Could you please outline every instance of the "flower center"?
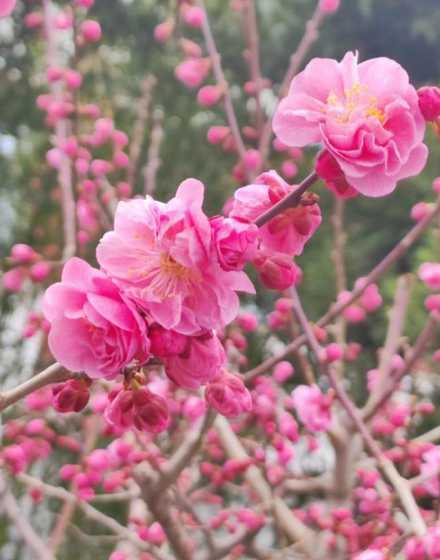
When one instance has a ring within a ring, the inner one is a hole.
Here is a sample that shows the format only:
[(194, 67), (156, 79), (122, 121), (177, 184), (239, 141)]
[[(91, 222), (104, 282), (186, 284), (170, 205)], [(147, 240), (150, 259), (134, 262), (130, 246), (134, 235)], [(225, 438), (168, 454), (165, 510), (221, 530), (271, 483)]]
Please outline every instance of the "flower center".
[(377, 106), (377, 97), (368, 94), (368, 86), (356, 82), (351, 88), (345, 90), (343, 98), (338, 97), (332, 90), (327, 99), (327, 106), (325, 112), (333, 116), (338, 123), (347, 123), (359, 117), (372, 117), (377, 119), (382, 124), (385, 120), (385, 115)]
[(160, 265), (161, 271), (165, 274), (181, 280), (186, 280), (191, 278), (192, 271), (188, 268), (175, 261), (169, 254), (162, 254), (160, 258)]

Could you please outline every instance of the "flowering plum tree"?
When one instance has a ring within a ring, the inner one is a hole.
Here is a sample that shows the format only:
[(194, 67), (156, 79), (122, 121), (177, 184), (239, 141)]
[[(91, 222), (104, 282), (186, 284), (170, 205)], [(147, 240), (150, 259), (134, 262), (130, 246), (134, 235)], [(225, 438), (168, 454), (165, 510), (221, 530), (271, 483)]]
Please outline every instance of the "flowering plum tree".
[[(378, 312), (385, 304), (378, 283), (421, 237), (438, 228), (440, 213), (440, 179), (432, 177), (435, 201), (419, 200), (410, 213), (415, 224), (384, 258), (348, 289), (345, 268), (344, 208), (352, 198), (393, 196), (404, 180), (422, 173), (429, 155), (425, 129), (440, 126), (440, 90), (433, 85), (416, 89), (400, 63), (385, 57), (362, 61), (362, 53), (348, 52), (341, 61), (325, 58), (306, 59), (326, 17), (338, 11), (340, 0), (319, 0), (280, 88), (274, 88), (261, 72), (255, 0), (236, 0), (230, 3), (244, 23), (250, 79), (243, 87), (250, 100), (247, 125), (237, 123), (232, 90), (228, 84), (203, 0), (180, 0), (154, 31), (154, 39), (162, 45), (178, 37), (181, 55), (173, 77), (192, 92), (203, 110), (218, 110), (225, 122), (208, 129), (208, 142), (232, 156), (231, 181), (238, 185), (217, 216), (204, 211), (205, 186), (196, 178), (184, 178), (166, 202), (154, 196), (162, 132), (161, 119), (153, 122), (142, 194), (135, 177), (155, 78), (148, 77), (133, 139), (117, 127), (109, 110), (83, 97), (85, 76), (78, 66), (84, 52), (103, 39), (100, 23), (87, 15), (95, 0), (38, 0), (24, 21), (45, 47), (47, 91), (36, 99), (53, 142), (46, 159), (59, 184), (64, 239), (54, 257), (21, 242), (12, 245), (1, 280), (5, 291), (24, 294), (29, 281), (45, 288), (24, 328), (27, 339), (43, 333), (40, 362), (46, 360), (46, 341), (54, 362), (18, 385), (12, 373), (0, 398), (4, 421), (1, 450), (0, 510), (33, 559), (65, 558), (62, 545), (70, 537), (109, 560), (158, 559), (284, 558), (378, 560), (392, 559), (421, 560), (440, 558), (440, 466), (439, 427), (420, 433), (424, 419), (435, 412), (433, 391), (419, 388), (416, 377), (422, 367), (434, 373), (440, 361), (438, 326), (440, 315), (440, 264), (432, 254), (415, 272), (398, 276), (389, 310), (387, 331), (373, 352), (356, 341), (356, 326), (381, 321)], [(322, 223), (331, 219), (334, 236), (333, 262), (337, 281), (335, 301), (320, 319), (307, 317), (300, 295), (303, 285), (314, 282), (299, 266)], [(426, 291), (424, 328), (414, 338), (405, 335), (412, 288)], [(276, 291), (274, 310), (265, 318), (252, 302), (257, 289)], [(315, 155), (309, 175), (292, 185), (306, 147)], [(363, 371), (362, 356), (369, 352), (375, 365), (363, 376), (364, 396), (355, 388)], [(279, 92), (273, 116), (263, 102), (263, 91)], [(0, 0), (0, 17), (11, 17), (16, 1)], [(321, 210), (320, 195), (324, 190), (333, 200), (333, 213)], [(43, 511), (48, 519), (42, 535), (38, 520)], [(32, 518), (25, 514), (29, 497), (33, 504)], [(199, 40), (183, 37), (189, 28)], [(246, 294), (246, 305), (240, 308), (240, 294)]]

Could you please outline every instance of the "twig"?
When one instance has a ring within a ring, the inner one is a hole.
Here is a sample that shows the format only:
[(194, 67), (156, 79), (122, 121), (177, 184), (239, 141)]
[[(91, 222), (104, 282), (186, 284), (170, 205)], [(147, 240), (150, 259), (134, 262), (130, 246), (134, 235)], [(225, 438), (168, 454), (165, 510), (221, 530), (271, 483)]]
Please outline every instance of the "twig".
[[(299, 70), (305, 58), (311, 47), (318, 38), (318, 30), (325, 16), (319, 8), (319, 0), (312, 17), (307, 23), (305, 28), (305, 32), (295, 52), (291, 55), (289, 67), (282, 82), (279, 92), (279, 100), (287, 94), (290, 83)], [(259, 148), (262, 163), (261, 165), (263, 169), (269, 154), (272, 135), (272, 122), (269, 118), (265, 125), (260, 139)]]
[(39, 560), (55, 560), (55, 558), (40, 536), (36, 533), (19, 507), (15, 498), (7, 489), (6, 482), (0, 474), (0, 497), (2, 498), (0, 506), (0, 511), (2, 508), (25, 542)]
[(153, 125), (151, 133), (150, 145), (148, 150), (147, 163), (144, 169), (144, 194), (147, 195), (153, 196), (156, 189), (156, 177), (161, 164), (160, 155), (160, 149), (162, 141), (164, 135), (162, 122), (164, 117), (162, 109), (155, 109), (153, 116)]
[(61, 382), (71, 378), (73, 374), (70, 373), (63, 369), (61, 365), (56, 362), (44, 370), (20, 385), (10, 390), (0, 393), (0, 412), (1, 412), (11, 405), (37, 390), (50, 384)]
[(297, 206), (300, 202), (302, 196), (318, 179), (316, 172), (313, 172), (305, 178), (298, 186), (295, 190), (290, 193), (255, 220), (255, 224), (259, 227), (263, 226), (273, 218), (287, 209)]
[[(292, 512), (281, 498), (272, 496), (271, 488), (269, 484), (265, 479), (259, 469), (252, 464), (246, 471), (245, 477), (258, 495), (263, 505), (271, 510), (278, 525), (292, 542), (298, 543), (311, 558), (313, 558), (314, 544), (315, 537), (313, 531), (304, 525)], [(231, 458), (242, 459), (247, 459), (248, 455), (245, 449), (225, 418), (218, 415), (214, 424), (224, 448)]]
[(425, 350), (432, 338), (437, 328), (440, 319), (439, 315), (435, 314), (430, 316), (424, 328), (417, 339), (412, 351), (405, 363), (404, 367), (391, 379), (386, 390), (381, 393), (379, 397), (367, 403), (363, 411), (363, 417), (364, 421), (368, 421), (370, 419), (376, 414), (392, 395), (402, 378), (412, 370), (415, 364)]
[(152, 75), (148, 75), (142, 82), (142, 93), (137, 105), (137, 113), (132, 135), (132, 140), (129, 151), (129, 166), (127, 172), (127, 181), (133, 188), (135, 183), (137, 170), (141, 154), (145, 131), (148, 119), (152, 95), (153, 90), (157, 82), (156, 78)]
[(426, 526), (420, 511), (412, 494), (407, 481), (400, 476), (393, 463), (385, 457), (380, 448), (370, 433), (359, 412), (343, 387), (339, 382), (337, 374), (333, 368), (322, 362), (322, 349), (313, 332), (306, 317), (296, 290), (292, 287), (293, 308), (296, 312), (302, 327), (309, 346), (311, 350), (315, 355), (318, 362), (323, 372), (327, 375), (331, 385), (335, 392), (338, 399), (356, 428), (361, 435), (367, 447), (394, 488), (407, 514), (416, 535), (421, 536), (426, 533)]
[[(379, 264), (374, 267), (366, 277), (365, 282), (360, 286), (352, 291), (351, 297), (342, 303), (337, 303), (331, 306), (327, 312), (318, 320), (316, 324), (321, 327), (325, 327), (343, 311), (347, 307), (357, 300), (371, 284), (376, 282), (395, 262), (399, 260), (422, 235), (431, 224), (434, 219), (440, 215), (440, 198), (439, 198), (433, 211), (410, 229), (410, 230), (384, 258)], [(245, 373), (246, 382), (252, 381), (255, 377), (264, 373), (285, 357), (299, 348), (306, 342), (305, 336), (302, 335), (284, 348), (282, 352), (264, 361), (260, 365)]]
[[(207, 11), (205, 5), (204, 0), (198, 0), (198, 5), (203, 9), (204, 13), (202, 28), (203, 33), (208, 53), (212, 62), (213, 71), (219, 86), (224, 88), (223, 99), (225, 112), (227, 119), (235, 144), (236, 149), (240, 159), (243, 164), (245, 163), (246, 149), (242, 139), (233, 104), (229, 86), (228, 85), (223, 70), (221, 62), (221, 57), (217, 49), (210, 25)], [(245, 172), (247, 170), (244, 164)], [(247, 173), (250, 179), (250, 175)]]

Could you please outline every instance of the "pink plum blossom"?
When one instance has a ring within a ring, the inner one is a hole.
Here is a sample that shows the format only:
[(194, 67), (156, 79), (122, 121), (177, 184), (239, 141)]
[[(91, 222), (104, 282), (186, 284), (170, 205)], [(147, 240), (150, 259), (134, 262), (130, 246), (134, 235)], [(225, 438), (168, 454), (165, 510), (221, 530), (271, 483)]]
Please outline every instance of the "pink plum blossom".
[(166, 204), (155, 201), (149, 197), (119, 203), (115, 218), (114, 231), (105, 234), (97, 249), (97, 258), (102, 268), (123, 288), (124, 292), (146, 311), (151, 319), (164, 327), (185, 334), (196, 334), (202, 329), (222, 328), (237, 316), (239, 302), (236, 291), (254, 293), (254, 287), (244, 272), (223, 269), (217, 259), (213, 248), (210, 222), (202, 210), (204, 190), (203, 184), (194, 179), (188, 179), (180, 185), (174, 198)]
[(257, 249), (258, 229), (256, 225), (229, 218), (217, 217), (210, 220), (213, 240), (220, 266), (226, 271), (235, 270), (242, 270), (246, 263), (255, 257)]
[(324, 395), (316, 385), (309, 386), (301, 385), (294, 389), (292, 393), (293, 405), (302, 423), (312, 432), (326, 431), (330, 427), (331, 421), (331, 407), (332, 399), (329, 395)]
[[(321, 223), (321, 214), (319, 206), (315, 203), (305, 205), (301, 204), (296, 207), (285, 210), (260, 228), (262, 247), (268, 250), (293, 255), (300, 255), (304, 248), (305, 243), (309, 240)], [(234, 194), (234, 201), (230, 217), (247, 221), (253, 221), (296, 188), (288, 184), (274, 171), (269, 171), (256, 178), (253, 184), (238, 189)]]
[(233, 417), (252, 410), (252, 399), (251, 395), (240, 378), (224, 370), (215, 380), (208, 384), (205, 393), (205, 398), (209, 404), (223, 415), (229, 417)]
[(146, 431), (154, 433), (159, 433), (167, 428), (169, 421), (168, 407), (165, 399), (144, 387), (129, 389), (116, 389), (111, 392), (109, 396), (110, 402), (105, 412), (105, 417), (108, 422), (118, 428), (124, 429), (128, 429), (133, 426), (140, 431)]
[(45, 294), (43, 305), (44, 314), (51, 324), (49, 336), (49, 347), (56, 359), (66, 368), (73, 371), (83, 371), (93, 378), (104, 378), (111, 379), (121, 373), (122, 369), (134, 360), (138, 360), (142, 363), (148, 358), (149, 341), (147, 337), (145, 324), (135, 309), (133, 304), (122, 295), (116, 285), (102, 273), (75, 256), (64, 265), (61, 281), (49, 287)]
[(421, 110), (422, 114), (426, 121), (430, 122), (434, 121), (440, 117), (440, 88), (433, 86), (426, 86), (428, 87), (423, 87), (418, 90), (419, 105)]
[(192, 57), (186, 59), (177, 66), (175, 70), (175, 77), (188, 88), (196, 88), (200, 86), (206, 78), (209, 72), (210, 66), (210, 60), (206, 58), (190, 58)]
[(358, 65), (358, 55), (348, 52), (339, 64), (336, 60), (315, 58), (292, 81), (288, 95), (281, 102), (274, 116), (273, 126), (276, 136), (288, 146), (299, 147), (321, 142), (338, 163), (350, 185), (364, 195), (375, 197), (391, 194), (399, 180), (416, 175), (425, 167), (428, 153), (427, 147), (423, 144), (425, 122), (419, 107), (417, 92), (409, 82), (408, 75), (398, 63), (386, 57), (371, 59)]
[(186, 347), (184, 351), (178, 355), (171, 355), (163, 359), (165, 366), (165, 371), (169, 378), (179, 386), (188, 389), (196, 389), (216, 378), (220, 370), (225, 365), (226, 357), (222, 344), (216, 335), (210, 332), (206, 332), (194, 337), (188, 337)]

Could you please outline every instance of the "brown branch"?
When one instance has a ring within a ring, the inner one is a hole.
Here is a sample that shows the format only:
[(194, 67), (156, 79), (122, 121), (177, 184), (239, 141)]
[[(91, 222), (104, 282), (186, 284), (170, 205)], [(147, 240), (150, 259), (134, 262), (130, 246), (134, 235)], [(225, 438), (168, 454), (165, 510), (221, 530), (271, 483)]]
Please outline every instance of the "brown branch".
[[(287, 94), (290, 83), (298, 72), (311, 47), (318, 38), (318, 30), (325, 16), (319, 8), (319, 1), (312, 17), (307, 23), (305, 28), (305, 32), (295, 52), (291, 55), (290, 64), (279, 90), (279, 101)], [(264, 127), (260, 140), (259, 147), (262, 163), (262, 169), (264, 167), (269, 155), (272, 136), (272, 122), (270, 118)]]
[(147, 163), (144, 169), (144, 194), (147, 195), (153, 196), (156, 189), (156, 177), (161, 164), (160, 155), (160, 149), (164, 134), (163, 129), (163, 120), (164, 116), (162, 110), (156, 109), (153, 115), (153, 125), (151, 133), (150, 145), (148, 150)]
[(60, 382), (71, 378), (73, 374), (67, 372), (59, 363), (55, 363), (20, 385), (12, 389), (0, 393), (0, 412), (37, 390), (51, 384)]
[[(354, 302), (362, 295), (369, 285), (376, 282), (395, 262), (399, 260), (422, 235), (431, 224), (434, 219), (440, 215), (440, 198), (439, 198), (432, 212), (411, 228), (411, 229), (389, 253), (370, 272), (366, 277), (365, 283), (353, 290), (349, 299), (343, 303), (337, 303), (331, 306), (327, 312), (316, 323), (319, 327), (324, 327), (331, 323), (343, 310)], [(297, 350), (306, 342), (305, 336), (302, 335), (293, 341), (281, 352), (275, 356), (269, 358), (253, 369), (246, 372), (245, 376), (246, 382), (252, 381), (255, 377), (264, 373), (289, 354)]]
[(355, 427), (362, 437), (366, 446), (393, 487), (400, 500), (405, 511), (408, 516), (413, 530), (416, 535), (421, 536), (426, 533), (426, 526), (420, 511), (408, 485), (407, 481), (400, 476), (394, 465), (384, 454), (372, 436), (367, 426), (362, 419), (361, 415), (345, 390), (338, 380), (338, 376), (333, 368), (322, 362), (322, 349), (313, 332), (306, 317), (296, 290), (292, 287), (292, 295), (294, 303), (293, 309), (296, 313), (303, 328), (307, 342), (311, 350), (314, 354), (324, 374), (327, 375), (331, 385), (335, 392), (338, 399)]
[(410, 373), (418, 360), (435, 334), (440, 319), (439, 315), (435, 314), (430, 316), (424, 328), (417, 339), (412, 351), (405, 363), (404, 367), (390, 381), (388, 378), (388, 387), (377, 397), (366, 405), (363, 411), (363, 420), (367, 421), (373, 417), (390, 398), (404, 376)]
[(242, 163), (245, 163), (246, 149), (241, 136), (240, 130), (236, 116), (229, 87), (224, 74), (221, 62), (221, 57), (218, 51), (209, 22), (208, 13), (205, 6), (204, 0), (197, 0), (198, 5), (203, 9), (204, 13), (202, 28), (207, 50), (211, 60), (215, 78), (219, 86), (224, 89), (223, 98), (224, 108), (227, 119), (234, 141), (237, 152)]
[(30, 524), (21, 510), (14, 496), (8, 491), (5, 479), (0, 474), (0, 494), (1, 500), (0, 507), (0, 511), (3, 510), (12, 523), (14, 527), (21, 536), (26, 545), (33, 551), (36, 559), (43, 560), (55, 560), (55, 558), (50, 550), (43, 541)]
[(148, 75), (143, 81), (141, 86), (142, 90), (141, 96), (138, 101), (137, 108), (137, 113), (132, 135), (132, 139), (129, 151), (129, 166), (127, 172), (127, 181), (131, 186), (133, 188), (135, 184), (137, 171), (143, 145), (146, 126), (148, 121), (149, 113), (153, 90), (157, 82), (156, 78), (152, 75)]

